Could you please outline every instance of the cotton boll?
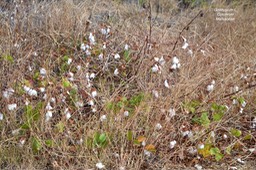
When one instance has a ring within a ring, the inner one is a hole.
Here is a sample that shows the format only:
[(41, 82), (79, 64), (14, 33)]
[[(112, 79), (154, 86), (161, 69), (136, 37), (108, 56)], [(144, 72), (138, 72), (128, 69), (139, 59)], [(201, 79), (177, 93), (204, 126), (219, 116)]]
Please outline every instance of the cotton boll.
[(154, 97), (159, 98), (159, 94), (158, 91), (154, 90), (152, 92), (154, 96)]
[(120, 59), (120, 55), (119, 54), (115, 54), (114, 57), (116, 60)]
[(96, 76), (96, 74), (95, 73), (91, 73), (90, 75), (90, 79), (94, 79)]
[(170, 147), (172, 150), (175, 146), (177, 142), (175, 141), (177, 140), (174, 140), (170, 142)]
[(0, 114), (0, 121), (2, 121), (4, 117), (4, 116), (1, 112)]
[(13, 104), (8, 104), (7, 108), (8, 106), (8, 110), (12, 111), (16, 109), (17, 108), (17, 104), (15, 103)]
[(93, 45), (95, 45), (96, 41), (95, 43), (95, 38), (92, 33), (90, 33), (89, 38), (90, 43)]
[(209, 92), (213, 91), (214, 87), (214, 86), (215, 85), (212, 84), (208, 85), (206, 90)]
[(104, 165), (100, 162), (96, 164), (96, 166), (98, 169), (102, 169), (105, 168), (105, 165)]
[(129, 49), (129, 45), (127, 44), (126, 43), (124, 48), (127, 52)]
[(170, 88), (168, 81), (169, 80), (165, 80), (164, 82), (164, 86), (167, 88)]
[(186, 42), (185, 41), (182, 47), (183, 50), (184, 48), (184, 50), (190, 45)]
[(97, 91), (92, 91), (91, 95), (94, 99), (97, 95)]
[(49, 121), (52, 117), (52, 111), (48, 110), (46, 113), (46, 119), (44, 120)]
[(106, 120), (107, 120), (107, 119), (106, 115), (102, 115), (100, 118), (101, 123), (102, 122)]
[(13, 95), (14, 91), (14, 89), (10, 88), (6, 89), (8, 90), (3, 91), (3, 97), (7, 98), (8, 100), (9, 98), (9, 97)]
[(175, 56), (172, 61), (173, 64), (178, 64), (179, 63), (179, 59)]
[(155, 127), (156, 130), (158, 130), (162, 129), (162, 125), (159, 123), (157, 123)]
[(118, 69), (116, 68), (114, 72), (114, 74), (116, 77), (119, 73)]
[(81, 50), (85, 51), (86, 49), (86, 47), (84, 43), (82, 43), (80, 47)]
[(125, 111), (124, 114), (125, 117), (128, 117), (129, 115), (129, 111)]
[(169, 109), (169, 114), (170, 118), (174, 117), (176, 114), (175, 110), (172, 108)]
[(159, 68), (157, 64), (155, 64), (151, 69), (154, 74), (156, 72), (159, 71)]
[(70, 57), (67, 62), (68, 66), (69, 65), (72, 63), (72, 59)]
[(45, 74), (47, 73), (45, 68), (40, 68), (40, 74), (43, 76), (47, 75)]

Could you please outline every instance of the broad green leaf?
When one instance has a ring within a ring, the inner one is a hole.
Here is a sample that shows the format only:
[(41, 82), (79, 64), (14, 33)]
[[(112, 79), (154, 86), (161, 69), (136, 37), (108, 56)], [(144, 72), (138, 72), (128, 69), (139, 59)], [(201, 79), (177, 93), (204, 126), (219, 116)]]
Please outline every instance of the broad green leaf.
[(251, 134), (248, 134), (242, 139), (246, 140), (248, 140), (252, 139), (252, 135)]
[(32, 149), (34, 153), (36, 153), (41, 150), (42, 146), (39, 140), (35, 137), (33, 137), (32, 140)]
[(71, 84), (65, 77), (62, 81), (62, 84), (64, 88), (67, 88), (71, 86)]
[(224, 115), (224, 113), (220, 112), (218, 113), (214, 113), (213, 116), (213, 120), (216, 121), (220, 121)]
[(232, 135), (236, 137), (240, 137), (242, 133), (240, 130), (236, 129), (232, 128), (234, 129), (230, 129), (232, 130), (230, 131)]
[(46, 146), (51, 147), (55, 144), (54, 143), (53, 140), (49, 139), (45, 141)]
[(106, 140), (106, 135), (107, 134), (103, 133), (99, 136), (99, 141), (100, 143), (104, 143)]
[(210, 123), (210, 121), (208, 117), (208, 113), (207, 112), (203, 112), (200, 118), (200, 121), (201, 125), (208, 127)]
[(127, 50), (125, 50), (124, 54), (124, 58), (127, 63), (131, 58), (130, 57), (130, 52)]
[(4, 54), (3, 59), (11, 63), (14, 63), (14, 60), (12, 56), (10, 55), (5, 55)]
[(211, 148), (210, 150), (210, 154), (215, 156), (216, 161), (218, 161), (222, 159), (223, 157), (223, 153), (222, 155), (220, 151), (216, 146), (215, 148)]

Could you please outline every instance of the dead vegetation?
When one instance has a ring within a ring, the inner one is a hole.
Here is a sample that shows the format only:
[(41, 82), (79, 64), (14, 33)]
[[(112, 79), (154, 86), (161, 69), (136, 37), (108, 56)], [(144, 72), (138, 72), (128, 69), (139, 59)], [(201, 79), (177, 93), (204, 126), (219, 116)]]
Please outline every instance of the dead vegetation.
[[(218, 2), (212, 6), (191, 9), (175, 14), (170, 10), (157, 13), (148, 6), (143, 8), (130, 4), (125, 4), (109, 1), (76, 1), (67, 0), (29, 4), (20, 3), (11, 10), (7, 10), (0, 14), (0, 77), (1, 81), (0, 114), (0, 165), (1, 169), (72, 169), (170, 169), (199, 168), (218, 169), (223, 166), (228, 169), (255, 166), (247, 163), (255, 159), (255, 141), (256, 117), (255, 113), (256, 97), (255, 89), (256, 83), (256, 38), (256, 15), (255, 8), (241, 4), (226, 6)], [(215, 8), (235, 9), (235, 21), (216, 21)]]

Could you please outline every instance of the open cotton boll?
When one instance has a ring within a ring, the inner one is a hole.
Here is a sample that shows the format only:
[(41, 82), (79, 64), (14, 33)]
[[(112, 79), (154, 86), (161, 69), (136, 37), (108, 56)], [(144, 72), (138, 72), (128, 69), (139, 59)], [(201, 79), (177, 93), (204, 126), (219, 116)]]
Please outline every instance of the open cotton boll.
[(17, 108), (17, 104), (15, 103), (13, 104), (8, 104), (7, 108), (8, 106), (8, 110), (12, 111), (16, 109)]
[(158, 130), (162, 129), (162, 125), (159, 123), (158, 122), (155, 126), (155, 129)]
[(52, 117), (52, 111), (48, 110), (46, 113), (46, 119), (44, 120), (49, 121)]
[(96, 164), (96, 166), (98, 169), (102, 169), (105, 168), (105, 165), (104, 165), (100, 162)]
[(158, 91), (154, 90), (152, 92), (155, 97), (158, 98), (159, 98), (159, 94)]
[(154, 74), (156, 72), (159, 71), (159, 68), (157, 64), (155, 64), (151, 69)]
[(5, 97), (5, 98), (9, 99), (10, 95), (11, 97), (15, 91), (13, 90), (15, 89), (9, 88), (7, 90), (3, 91), (3, 97)]
[(114, 55), (114, 58), (117, 59), (115, 60), (120, 59), (120, 55), (118, 53)]
[(95, 43), (95, 38), (93, 34), (91, 32), (89, 35), (89, 40), (92, 45), (95, 45), (96, 41)]
[(0, 121), (2, 121), (4, 117), (4, 116), (1, 112), (0, 114)]
[(128, 117), (129, 115), (129, 111), (125, 111), (124, 114), (125, 117)]
[(45, 68), (40, 68), (40, 74), (43, 76), (45, 76), (47, 72)]
[(172, 108), (169, 109), (169, 114), (170, 118), (174, 117), (176, 114), (175, 110)]
[(68, 66), (69, 65), (72, 63), (72, 59), (70, 57), (67, 62)]
[(186, 42), (185, 41), (182, 47), (183, 50), (184, 48), (184, 50), (190, 45)]
[(172, 61), (173, 64), (178, 64), (179, 63), (179, 59), (175, 56)]
[(97, 95), (97, 91), (95, 89), (94, 91), (92, 91), (91, 95), (94, 99)]
[(116, 68), (114, 72), (114, 74), (116, 77), (119, 73), (118, 68)]
[(82, 43), (80, 47), (81, 50), (85, 51), (86, 49), (86, 47), (84, 43)]
[(106, 115), (102, 115), (100, 118), (101, 123), (102, 122), (106, 120), (107, 120), (107, 119)]
[(213, 91), (214, 87), (214, 85), (212, 84), (208, 85), (207, 84), (207, 89), (205, 89), (209, 92)]
[(170, 147), (172, 150), (175, 146), (177, 142), (175, 141), (177, 140), (174, 140), (170, 142)]
[(168, 81), (169, 80), (165, 80), (164, 82), (164, 86), (167, 88), (170, 88)]
[(127, 44), (126, 43), (124, 48), (127, 52), (129, 49), (129, 45)]

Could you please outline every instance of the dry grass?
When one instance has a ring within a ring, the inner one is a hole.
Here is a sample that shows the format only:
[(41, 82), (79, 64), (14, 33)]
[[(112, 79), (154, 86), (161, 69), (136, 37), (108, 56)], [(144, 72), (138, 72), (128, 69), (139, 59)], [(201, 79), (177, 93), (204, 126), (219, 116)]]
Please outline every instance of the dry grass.
[[(200, 12), (197, 8), (176, 14), (177, 6), (171, 6), (157, 14), (152, 10), (139, 8), (130, 4), (122, 4), (110, 1), (76, 1), (66, 0), (58, 2), (45, 2), (30, 4), (18, 4), (16, 13), (8, 11), (0, 15), (0, 87), (1, 91), (0, 104), (4, 120), (0, 120), (0, 169), (94, 169), (97, 162), (102, 162), (106, 169), (119, 169), (123, 166), (127, 169), (191, 169), (197, 164), (210, 169), (236, 166), (241, 169), (252, 166), (248, 162), (255, 159), (256, 153), (248, 151), (255, 147), (255, 128), (251, 127), (255, 118), (256, 95), (255, 91), (256, 81), (256, 30), (256, 12), (253, 6), (245, 7), (246, 3), (233, 6), (226, 6), (222, 3), (216, 2), (217, 8), (235, 8), (235, 22), (216, 21), (214, 10), (209, 7), (201, 8), (204, 15), (197, 18), (180, 34), (188, 40), (189, 48), (182, 50), (183, 40), (178, 33)], [(224, 156), (220, 161), (216, 161), (213, 155), (208, 155), (210, 150), (205, 150), (205, 158), (197, 147), (201, 144), (210, 144), (212, 148), (217, 147)], [(213, 103), (229, 107), (220, 121), (213, 121), (213, 113), (210, 108)], [(80, 47), (81, 43), (90, 44), (88, 37), (90, 33), (94, 35), (97, 43), (91, 46), (91, 55), (87, 57)], [(157, 63), (154, 58), (163, 56), (166, 62), (162, 67), (161, 74), (152, 72), (152, 66)], [(106, 133), (106, 147), (94, 143), (95, 132)], [(201, 116), (207, 110), (209, 121), (207, 126), (191, 120)], [(240, 113), (241, 104), (232, 105), (233, 97), (244, 99), (247, 104)], [(179, 70), (170, 70), (174, 56), (178, 56), (181, 66)], [(37, 96), (29, 96), (24, 89), (24, 85), (37, 90)], [(52, 106), (53, 116), (46, 122), (47, 102)], [(90, 80), (92, 87), (88, 87), (87, 73), (96, 73), (96, 79)], [(108, 38), (101, 34), (100, 30), (109, 26), (111, 31)], [(14, 88), (14, 93), (8, 98), (4, 97), (4, 92), (9, 88)], [(129, 58), (125, 59), (124, 44), (129, 44)], [(191, 100), (199, 103), (194, 113), (191, 112)], [(214, 91), (209, 92), (205, 89), (215, 79)], [(232, 128), (240, 130), (242, 134), (236, 137), (230, 132)], [(17, 108), (12, 111), (8, 110), (8, 104), (17, 103)], [(184, 131), (193, 132), (193, 137), (181, 136)], [(40, 75), (39, 69), (44, 67), (48, 73), (44, 76)], [(170, 117), (169, 108), (175, 109), (176, 116)], [(237, 158), (244, 160), (248, 166), (239, 165)], [(136, 141), (145, 138), (146, 148)], [(72, 117), (67, 120), (65, 113), (67, 107)], [(177, 143), (174, 148), (170, 149), (170, 142), (175, 140)], [(159, 91), (158, 99), (153, 95), (152, 90)], [(113, 59), (116, 52), (122, 57), (118, 60)], [(169, 81), (170, 89), (164, 86), (165, 79)], [(126, 109), (131, 113), (127, 118), (123, 114)], [(104, 54), (103, 61), (98, 60), (99, 53)], [(95, 89), (98, 94), (94, 99), (91, 94)], [(106, 121), (100, 121), (102, 115), (107, 115)], [(71, 65), (66, 64), (68, 57), (72, 59)], [(159, 131), (155, 127), (158, 122), (162, 127)], [(119, 68), (119, 73), (116, 77), (113, 71)], [(86, 104), (91, 100), (95, 101), (93, 106)], [(132, 132), (132, 139), (127, 137), (128, 131)], [(190, 149), (199, 150), (193, 154), (189, 153)], [(147, 157), (144, 150), (148, 150), (152, 153)], [(74, 74), (74, 80), (70, 80), (70, 72)], [(226, 153), (228, 147), (232, 148), (230, 154)], [(46, 92), (40, 92), (40, 87), (44, 87)], [(238, 91), (234, 92), (235, 85), (239, 87)], [(193, 51), (192, 55), (188, 53), (189, 49)], [(82, 102), (82, 106), (77, 106), (78, 102)], [(176, 40), (178, 45), (173, 50)], [(244, 74), (248, 78), (240, 78)], [(14, 9), (12, 5), (6, 8)], [(152, 22), (148, 21), (151, 15)], [(107, 47), (103, 49), (104, 42)], [(81, 69), (76, 69), (79, 64)], [(96, 112), (91, 112), (94, 107)], [(222, 138), (225, 133), (227, 138)], [(34, 108), (30, 112), (29, 107)], [(55, 98), (55, 102), (50, 98)], [(14, 18), (10, 19), (11, 14)]]

